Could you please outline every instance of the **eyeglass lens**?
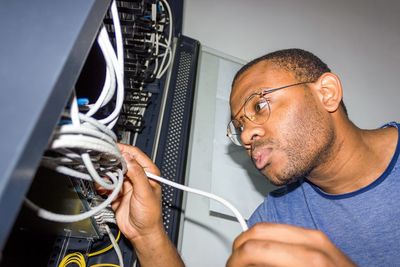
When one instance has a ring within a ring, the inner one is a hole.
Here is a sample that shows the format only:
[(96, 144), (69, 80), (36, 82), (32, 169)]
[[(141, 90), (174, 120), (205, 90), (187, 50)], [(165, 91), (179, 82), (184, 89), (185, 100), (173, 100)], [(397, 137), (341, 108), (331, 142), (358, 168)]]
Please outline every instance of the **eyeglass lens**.
[(244, 107), (244, 112), (246, 117), (253, 122), (259, 124), (263, 123), (268, 119), (270, 111), (268, 101), (265, 97), (260, 94), (257, 94), (250, 96), (246, 103)]
[(239, 121), (235, 120), (233, 120), (228, 124), (227, 131), (228, 136), (233, 143), (239, 146), (242, 146), (242, 142), (240, 137), (242, 132), (242, 128)]
[[(260, 94), (255, 94), (250, 96), (246, 102), (244, 106), (244, 113), (245, 117), (254, 123), (261, 124), (265, 122), (269, 117), (270, 113), (270, 109), (268, 101), (265, 97)], [(228, 125), (227, 132), (229, 137), (233, 143), (239, 146), (243, 145), (241, 138), (243, 127), (242, 122), (236, 119), (231, 121)]]

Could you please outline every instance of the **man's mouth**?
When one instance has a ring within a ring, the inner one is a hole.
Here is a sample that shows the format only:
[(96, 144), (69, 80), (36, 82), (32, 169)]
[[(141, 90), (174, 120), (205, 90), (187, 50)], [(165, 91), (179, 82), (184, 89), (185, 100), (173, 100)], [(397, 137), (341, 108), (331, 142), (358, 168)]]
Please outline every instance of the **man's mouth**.
[(272, 148), (268, 147), (261, 147), (259, 148), (255, 148), (252, 152), (252, 159), (255, 165), (258, 170), (262, 170), (267, 167), (270, 163), (270, 159), (272, 154)]

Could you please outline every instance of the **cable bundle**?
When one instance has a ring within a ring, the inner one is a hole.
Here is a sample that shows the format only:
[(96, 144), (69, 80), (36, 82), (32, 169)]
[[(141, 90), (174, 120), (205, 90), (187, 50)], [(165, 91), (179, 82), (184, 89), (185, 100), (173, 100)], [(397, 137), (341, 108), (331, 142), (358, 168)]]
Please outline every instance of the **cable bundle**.
[[(122, 186), (126, 165), (116, 143), (118, 139), (111, 129), (116, 124), (124, 99), (124, 75), (123, 71), (124, 61), (122, 36), (117, 8), (115, 1), (110, 5), (115, 32), (116, 48), (115, 52), (107, 32), (104, 26), (100, 30), (97, 40), (104, 56), (106, 64), (106, 77), (102, 91), (96, 102), (85, 106), (88, 111), (84, 114), (80, 112), (75, 92), (69, 107), (63, 115), (59, 125), (55, 130), (47, 152), (42, 161), (41, 165), (71, 177), (96, 183), (99, 186), (112, 191), (106, 199), (96, 206), (91, 205), (91, 209), (83, 213), (72, 215), (57, 214), (39, 207), (29, 200), (26, 200), (27, 205), (36, 211), (39, 217), (53, 221), (67, 223), (74, 222), (86, 219), (100, 212), (109, 206), (119, 192)], [(115, 96), (115, 108), (107, 117), (97, 119), (91, 118), (99, 109), (111, 101)]]
[(101, 28), (97, 41), (105, 58), (106, 66), (106, 77), (102, 91), (97, 101), (93, 104), (89, 105), (89, 110), (85, 115), (89, 117), (93, 116), (100, 108), (106, 106), (113, 97), (116, 91), (117, 91), (115, 107), (113, 111), (105, 118), (100, 119), (99, 122), (108, 126), (108, 128), (112, 128), (116, 123), (123, 104), (124, 96), (124, 63), (123, 42), (120, 22), (115, 0), (111, 6), (111, 11), (114, 24), (114, 29), (116, 44), (117, 55), (116, 56), (105, 26)]
[[(120, 136), (124, 142), (133, 144), (136, 142), (137, 134), (141, 132), (145, 125), (143, 118), (151, 97), (153, 93), (161, 93), (161, 85), (159, 81), (165, 74), (172, 62), (172, 37), (173, 33), (172, 14), (171, 9), (167, 1), (163, 0), (157, 1), (117, 1), (121, 21), (121, 25), (123, 40), (125, 51), (125, 64), (124, 62), (126, 96), (125, 100), (118, 123)], [(114, 28), (110, 20), (107, 16), (105, 20), (106, 27), (109, 32), (114, 32)], [(131, 132), (135, 135), (131, 137)]]
[(65, 267), (71, 264), (74, 264), (80, 267), (86, 267), (86, 263), (85, 258), (83, 254), (78, 252), (73, 252), (75, 253), (71, 253), (64, 257), (58, 266), (59, 267)]

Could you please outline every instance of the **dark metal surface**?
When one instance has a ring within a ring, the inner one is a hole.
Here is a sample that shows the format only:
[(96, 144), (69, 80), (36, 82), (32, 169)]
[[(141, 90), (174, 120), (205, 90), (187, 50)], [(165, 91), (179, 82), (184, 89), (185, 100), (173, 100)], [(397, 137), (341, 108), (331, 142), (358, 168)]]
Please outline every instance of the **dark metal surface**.
[(0, 105), (1, 109), (0, 116), (3, 125), (0, 135), (1, 145), (0, 164), (0, 251), (1, 251), (35, 173), (42, 154), (45, 148), (60, 114), (74, 85), (110, 2), (106, 0), (64, 1), (44, 0), (40, 1), (0, 1), (0, 31), (1, 37), (0, 62)]
[[(181, 36), (178, 40), (170, 82), (168, 95), (157, 154), (156, 163), (159, 166), (162, 176), (168, 179), (181, 184), (185, 184), (185, 173), (190, 130), (195, 85), (198, 61), (199, 45), (198, 41), (184, 36)], [(179, 229), (183, 192), (169, 186), (163, 185), (162, 189), (163, 195), (163, 213), (164, 225), (169, 236), (172, 241), (177, 244)]]

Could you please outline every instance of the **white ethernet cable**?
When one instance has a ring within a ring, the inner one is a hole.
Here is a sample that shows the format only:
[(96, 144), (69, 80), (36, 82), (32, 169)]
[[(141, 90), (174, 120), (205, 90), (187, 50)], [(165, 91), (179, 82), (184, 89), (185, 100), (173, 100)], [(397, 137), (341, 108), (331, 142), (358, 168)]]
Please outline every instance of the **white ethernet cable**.
[(115, 76), (116, 72), (120, 71), (124, 72), (123, 45), (122, 36), (118, 14), (115, 1), (112, 2), (111, 9), (112, 17), (114, 25), (116, 42), (117, 44), (117, 54), (118, 66), (114, 68), (114, 63), (112, 57), (115, 53), (109, 40), (107, 32), (104, 26), (102, 28), (97, 40), (102, 52), (106, 62), (106, 77), (102, 92), (101, 93), (95, 104), (92, 105), (86, 115), (91, 116), (95, 114), (98, 110), (109, 102), (112, 98), (115, 92)]
[(124, 70), (124, 60), (123, 45), (123, 41), (121, 27), (119, 19), (119, 16), (116, 4), (116, 1), (114, 0), (111, 5), (112, 20), (113, 20), (115, 36), (117, 48), (117, 56), (119, 64), (119, 69), (123, 74)]
[(81, 121), (84, 121), (84, 123), (87, 127), (91, 127), (96, 130), (100, 131), (106, 134), (111, 137), (116, 143), (117, 139), (117, 138), (114, 132), (107, 127), (102, 124), (98, 122), (98, 120), (92, 118), (82, 114), (79, 114), (79, 117)]
[[(116, 104), (115, 108), (111, 114), (107, 117), (99, 120), (102, 124), (107, 124), (111, 122), (118, 117), (118, 116), (123, 104), (124, 92), (124, 85), (123, 68), (121, 71), (120, 65), (114, 51), (108, 36), (106, 29), (103, 27), (100, 32), (99, 37), (99, 43), (106, 53), (110, 56), (111, 61), (114, 68), (117, 80), (117, 93)], [(111, 128), (115, 125), (108, 125), (109, 128)]]
[[(172, 42), (172, 36), (173, 22), (173, 18), (171, 9), (169, 5), (166, 0), (161, 0), (161, 4), (163, 5), (164, 10), (166, 9), (169, 16), (169, 33), (168, 40), (166, 40), (166, 45), (170, 48), (166, 50), (156, 76), (158, 79), (162, 77), (169, 67), (172, 61), (172, 52), (171, 48)], [(165, 67), (164, 66), (165, 60), (169, 54), (169, 58), (167, 63)]]
[(107, 166), (122, 164), (123, 171), (126, 169), (125, 163), (120, 161), (121, 155), (119, 150), (116, 145), (117, 139), (114, 133), (105, 126), (94, 119), (81, 114), (79, 114), (79, 119), (84, 122), (81, 126), (67, 125), (63, 125), (53, 133), (53, 140), (49, 148), (58, 153), (63, 155), (65, 157), (58, 157), (54, 158), (48, 157), (43, 157), (42, 165), (68, 175), (76, 177), (78, 175), (80, 179), (85, 179), (89, 178), (91, 181), (90, 175), (73, 170), (65, 166), (76, 166), (78, 162), (82, 166), (81, 155), (72, 150), (84, 150), (93, 151), (97, 153), (94, 160), (99, 160), (103, 157), (107, 162)]
[[(48, 167), (57, 171), (77, 178), (94, 180), (104, 187), (108, 185), (98, 174), (88, 153), (83, 153), (81, 157), (91, 175), (86, 174), (59, 164), (64, 162), (64, 165), (83, 165), (76, 161), (80, 158), (78, 154), (73, 152), (71, 149), (100, 152), (103, 158), (107, 158), (107, 162), (100, 163), (100, 169), (109, 177), (112, 182), (112, 192), (105, 201), (88, 211), (80, 214), (74, 215), (57, 214), (39, 207), (28, 199), (25, 199), (26, 204), (31, 208), (36, 211), (38, 216), (45, 219), (58, 222), (68, 223), (80, 221), (91, 217), (100, 212), (109, 205), (116, 197), (122, 187), (124, 174), (126, 171), (126, 164), (116, 144), (116, 136), (112, 131), (92, 118), (79, 114), (76, 98), (74, 95), (71, 107), (70, 117), (71, 115), (72, 125), (63, 125), (54, 135), (54, 139), (49, 148), (64, 155), (67, 158), (53, 158), (45, 157), (42, 163), (45, 167)], [(121, 165), (121, 169), (114, 170), (118, 173), (112, 172), (118, 165)]]
[(111, 5), (112, 21), (113, 19), (117, 54), (117, 58), (115, 58), (115, 54), (111, 44), (108, 37), (106, 44), (106, 49), (110, 49), (111, 58), (113, 62), (117, 80), (117, 93), (116, 106), (114, 110), (107, 118), (100, 120), (101, 123), (108, 124), (108, 128), (113, 128), (117, 121), (121, 108), (122, 110), (124, 95), (124, 61), (123, 46), (122, 33), (120, 24), (119, 17), (116, 5), (116, 1), (114, 0)]
[(167, 44), (169, 44), (170, 45), (172, 40), (172, 36), (173, 22), (173, 17), (171, 9), (167, 1), (163, 0), (161, 0), (161, 1), (166, 8), (168, 12), (170, 18), (169, 23), (170, 21), (169, 34)]
[(101, 29), (97, 40), (105, 59), (107, 67), (106, 70), (106, 79), (101, 94), (95, 104), (91, 105), (89, 111), (85, 114), (88, 116), (94, 115), (99, 109), (110, 101), (115, 91), (115, 80), (116, 78), (117, 90), (116, 105), (112, 113), (105, 118), (99, 120), (101, 123), (106, 124), (109, 129), (113, 128), (117, 121), (121, 108), (122, 110), (124, 95), (124, 59), (122, 33), (118, 13), (115, 0), (111, 6), (112, 19), (114, 24), (114, 28), (116, 44), (116, 54), (110, 40), (107, 31), (104, 26)]
[[(160, 71), (158, 75), (156, 76), (159, 78), (161, 78), (165, 73), (168, 69), (172, 61), (172, 51), (170, 47), (168, 47), (164, 55), (164, 56), (168, 55), (168, 60), (166, 65), (164, 69), (161, 70), (161, 67), (160, 70)], [(163, 59), (165, 59), (164, 57)]]
[[(88, 143), (94, 146), (96, 151), (101, 151), (102, 147), (97, 148), (97, 143), (99, 147), (100, 146), (104, 146), (104, 148), (110, 147), (109, 144), (103, 143), (103, 141), (99, 142), (97, 138), (89, 137), (78, 135), (70, 135), (62, 134), (51, 143), (51, 148), (66, 147), (76, 146), (84, 142), (83, 146), (76, 147), (81, 149), (85, 147), (87, 143)], [(91, 160), (88, 151), (81, 154), (82, 160), (86, 168), (90, 175), (96, 183), (108, 190), (113, 190), (116, 186), (116, 184), (110, 184), (99, 175)], [(85, 128), (81, 125), (79, 115), (79, 110), (77, 102), (76, 95), (75, 94), (72, 100), (70, 113), (73, 126)], [(112, 144), (110, 150), (112, 154), (113, 149)], [(66, 139), (67, 137), (70, 137), (66, 140)], [(58, 143), (62, 143), (61, 145)]]
[[(115, 138), (109, 135), (109, 133), (105, 133), (101, 131), (89, 128), (89, 126), (85, 124), (79, 127), (69, 124), (66, 125), (62, 125), (59, 129), (55, 130), (54, 136), (55, 134), (55, 136), (63, 134), (81, 134), (99, 139), (112, 145), (116, 142)], [(82, 118), (82, 116), (79, 117)]]
[[(71, 103), (70, 114), (72, 125), (68, 125), (60, 126), (59, 130), (55, 132), (53, 139), (50, 145), (50, 149), (62, 155), (62, 157), (44, 157), (43, 165), (62, 173), (86, 180), (89, 178), (105, 188), (113, 191), (102, 203), (86, 212), (72, 215), (58, 214), (51, 212), (39, 207), (30, 200), (24, 199), (28, 206), (36, 211), (39, 217), (53, 221), (67, 223), (80, 221), (88, 218), (100, 212), (110, 204), (121, 190), (126, 169), (126, 164), (116, 144), (117, 139), (114, 133), (110, 130), (116, 123), (123, 104), (124, 92), (124, 64), (123, 45), (121, 28), (115, 0), (111, 3), (111, 10), (117, 47), (115, 52), (104, 26), (103, 26), (97, 39), (101, 48), (107, 64), (107, 75), (100, 100), (95, 103), (86, 115), (80, 114), (75, 94)], [(104, 103), (106, 99), (113, 95), (112, 86), (115, 92), (115, 76), (117, 81), (117, 93), (116, 106), (113, 112), (107, 117), (98, 121), (94, 119), (90, 118)], [(110, 181), (100, 177), (98, 170), (110, 179)], [(84, 164), (89, 174), (81, 172)], [(90, 154), (94, 154), (93, 158), (95, 162), (93, 162)]]
[(110, 56), (109, 57), (108, 52), (103, 44), (104, 41), (100, 37), (96, 39), (103, 54), (106, 64), (106, 77), (104, 85), (100, 95), (95, 104), (89, 105), (90, 107), (89, 111), (84, 115), (91, 117), (89, 116), (91, 116), (95, 114), (99, 109), (108, 103), (112, 98), (115, 92), (116, 83), (115, 72)]
[[(103, 169), (107, 171), (107, 167), (117, 167), (120, 163), (124, 172), (126, 169), (125, 161), (121, 160), (121, 155), (119, 150), (115, 143), (111, 144), (90, 136), (86, 136), (77, 134), (72, 135), (70, 134), (63, 134), (53, 141), (50, 146), (50, 149), (57, 151), (64, 148), (81, 150), (92, 151), (96, 153), (101, 153), (101, 158), (105, 159), (108, 162), (100, 162), (100, 165), (104, 165)], [(97, 174), (96, 176), (97, 171), (95, 170), (91, 159), (90, 158), (88, 153), (82, 153), (81, 156), (82, 160), (89, 172), (94, 181), (107, 189), (112, 189), (116, 187), (115, 183), (109, 184), (102, 178)], [(51, 161), (48, 157), (46, 161)], [(78, 163), (81, 163), (77, 161), (78, 165), (84, 165)], [(72, 163), (67, 165), (73, 165)], [(59, 161), (55, 163), (60, 163)]]
[[(41, 208), (28, 199), (25, 199), (25, 203), (32, 209), (37, 212), (37, 215), (42, 218), (52, 221), (64, 223), (69, 223), (76, 222), (87, 219), (91, 217), (100, 212), (109, 205), (110, 205), (112, 201), (116, 198), (122, 187), (124, 176), (121, 170), (118, 170), (118, 182), (116, 187), (107, 198), (106, 200), (97, 206), (83, 213), (71, 215), (61, 214), (57, 214), (47, 210)], [(113, 176), (113, 173), (108, 173), (109, 176)]]
[[(45, 159), (42, 159), (41, 165), (47, 168), (52, 169), (59, 173), (69, 176), (73, 176), (73, 177), (85, 180), (91, 181), (93, 180), (91, 176), (88, 174), (77, 171), (71, 168), (66, 167), (53, 162), (53, 160), (44, 158)], [(114, 182), (113, 180), (113, 183), (116, 183), (116, 181)]]
[(123, 258), (121, 250), (117, 242), (108, 225), (106, 223), (104, 226), (107, 232), (111, 242), (117, 255), (119, 261), (119, 265), (120, 267), (124, 267)]
[[(76, 215), (71, 215), (57, 214), (46, 210), (39, 207), (30, 201), (26, 199), (27, 205), (36, 211), (39, 217), (53, 221), (66, 223), (75, 222), (86, 219), (100, 212), (110, 204), (115, 198), (121, 189), (123, 182), (123, 175), (126, 171), (126, 164), (121, 155), (117, 147), (103, 142), (95, 138), (75, 135), (76, 136), (70, 136), (66, 138), (65, 137), (54, 140), (51, 147), (55, 150), (62, 148), (68, 147), (90, 150), (95, 150), (111, 156), (116, 159), (115, 164), (122, 164), (122, 170), (117, 169), (118, 179), (112, 171), (107, 171), (106, 174), (111, 180), (115, 184), (115, 188), (105, 201), (87, 212)], [(45, 166), (65, 174), (73, 176), (77, 178), (84, 179), (88, 178), (92, 181), (92, 177), (86, 174), (88, 177), (81, 177), (86, 175), (84, 174), (80, 175), (76, 173), (71, 169), (64, 166), (60, 166), (54, 163), (50, 159), (46, 164), (46, 159), (41, 163)]]
[(238, 210), (230, 203), (224, 199), (211, 193), (206, 192), (198, 189), (192, 188), (173, 182), (169, 180), (153, 174), (148, 172), (145, 172), (148, 177), (159, 182), (166, 184), (181, 190), (200, 195), (210, 198), (219, 202), (231, 210), (237, 219), (241, 226), (244, 232), (245, 231), (249, 229), (245, 220)]

